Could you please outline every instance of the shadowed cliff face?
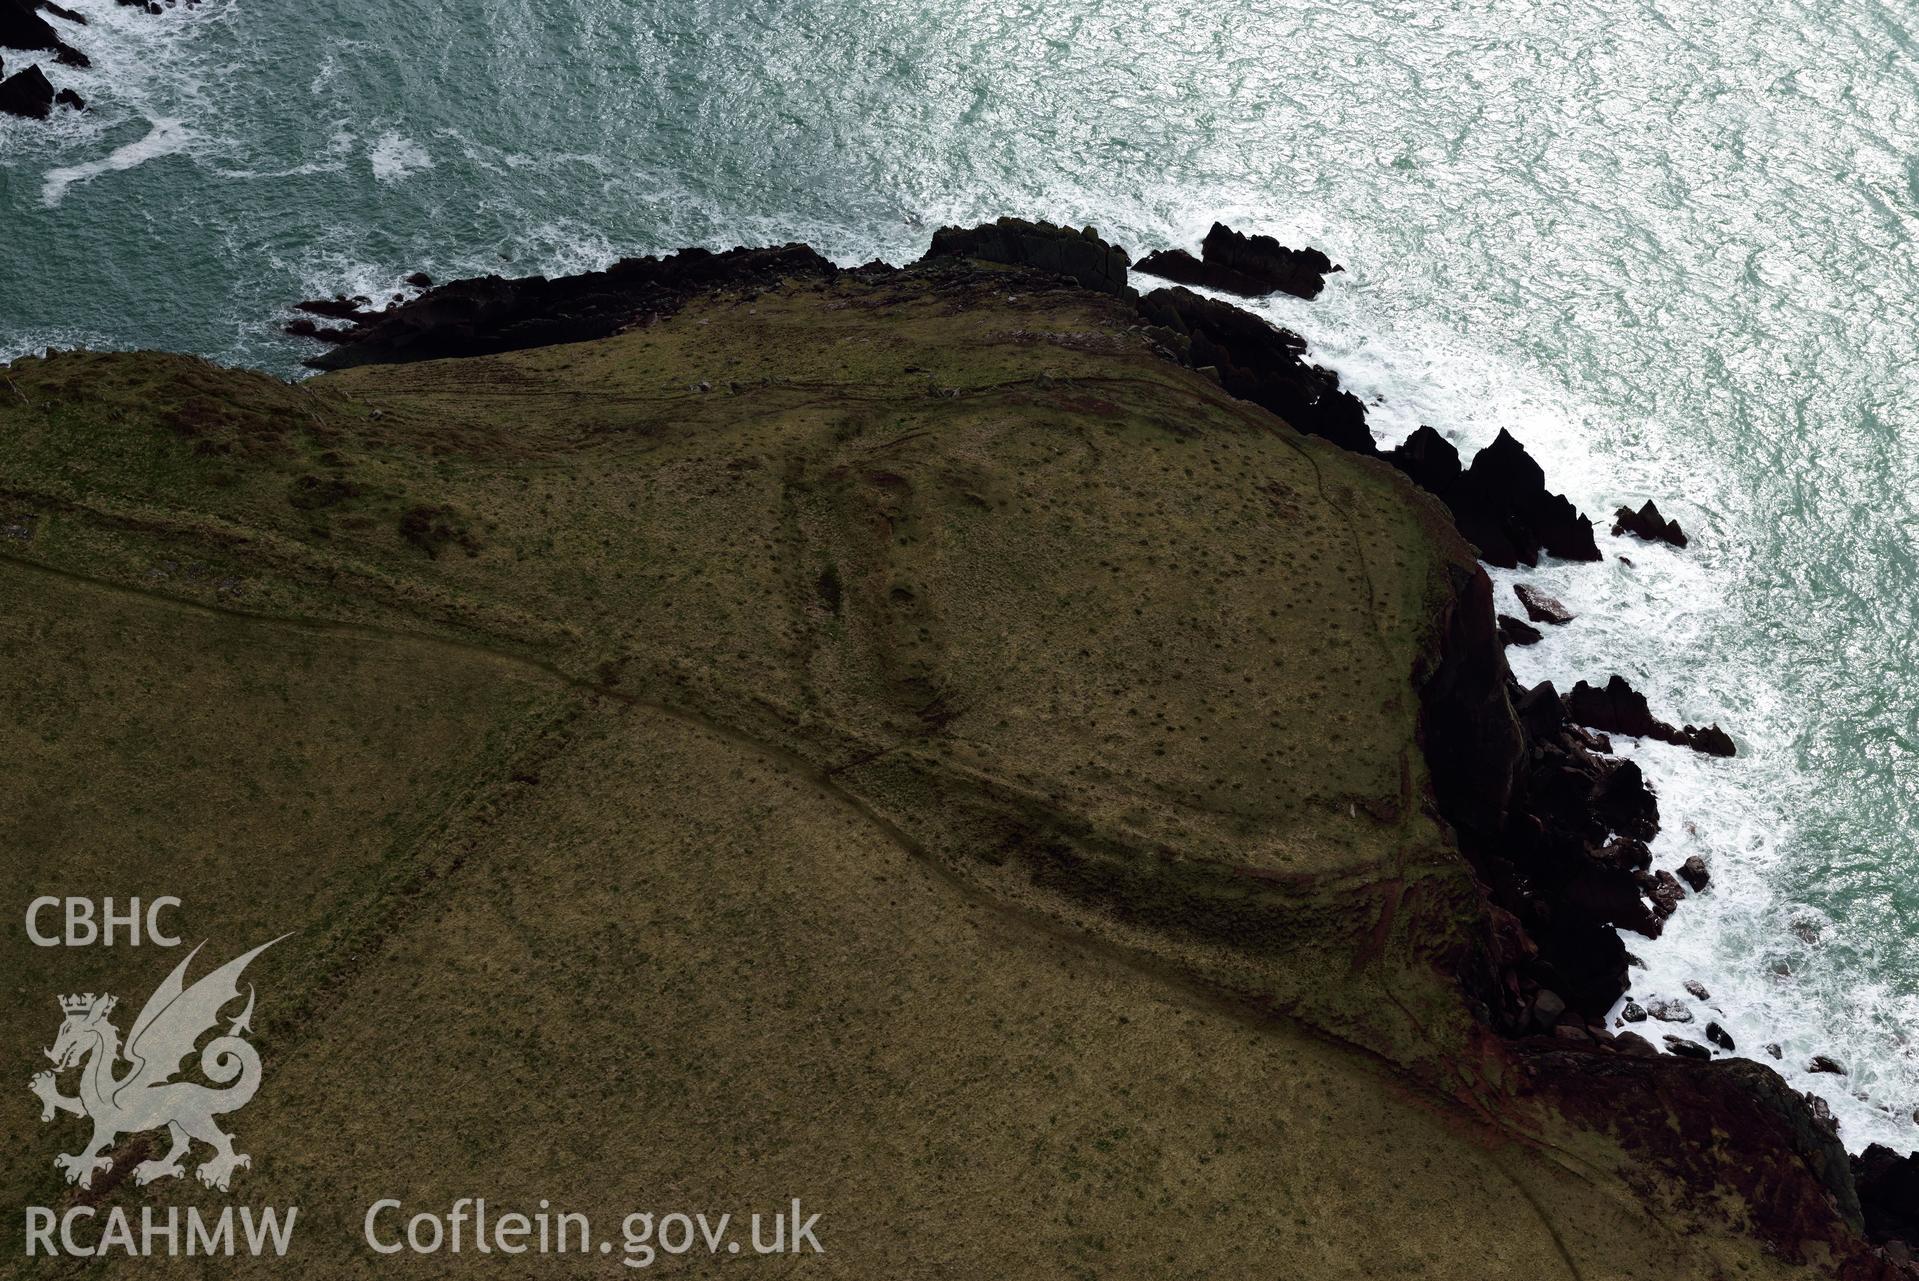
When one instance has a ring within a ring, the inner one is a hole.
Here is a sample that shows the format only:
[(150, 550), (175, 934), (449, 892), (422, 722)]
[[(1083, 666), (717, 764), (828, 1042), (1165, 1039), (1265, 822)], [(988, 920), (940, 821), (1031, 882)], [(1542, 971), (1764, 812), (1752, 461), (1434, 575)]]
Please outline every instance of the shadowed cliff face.
[[(251, 1198), (307, 1205), (321, 1274), (354, 1274), (357, 1213), (395, 1183), (442, 1205), (485, 1169), (500, 1199), (553, 1194), (614, 1221), (650, 1188), (715, 1206), (801, 1195), (829, 1213), (824, 1273), (913, 1275), (932, 1257), (973, 1273), (1273, 1275), (1787, 1275), (1855, 1249), (1788, 1124), (1735, 1131), (1703, 1165), (1628, 1117), (1654, 1094), (1689, 1116), (1699, 1067), (1499, 1040), (1474, 1015), (1527, 952), (1453, 841), (1494, 842), (1524, 771), (1483, 576), (1440, 505), (1386, 465), (1307, 436), (1166, 356), (1128, 301), (1020, 270), (958, 261), (699, 288), (615, 337), (485, 357), (354, 369), (295, 387), (177, 357), (70, 355), (13, 365), (0, 417), (4, 544), (0, 687), (24, 726), (0, 751), (24, 801), (0, 848), (16, 880), (51, 866), (161, 876), (211, 934), (297, 934), (263, 962), (260, 1023), (272, 1074), (249, 1115)], [(16, 939), (12, 1020), (27, 1027), (55, 981)], [(39, 1161), (10, 1172), (9, 1195), (50, 1205), (63, 1194)], [(1614, 1102), (1581, 1109), (1590, 1059)]]

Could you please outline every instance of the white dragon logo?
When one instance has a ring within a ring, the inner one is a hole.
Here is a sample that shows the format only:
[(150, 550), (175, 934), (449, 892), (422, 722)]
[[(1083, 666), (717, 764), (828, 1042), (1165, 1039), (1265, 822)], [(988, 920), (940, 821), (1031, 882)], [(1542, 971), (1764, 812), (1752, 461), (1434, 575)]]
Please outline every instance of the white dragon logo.
[[(199, 1055), (201, 1071), (220, 1088), (173, 1079), (202, 1036), (217, 1025), (221, 1008), (239, 997), (238, 979), (248, 964), (279, 938), (259, 946), (185, 987), (184, 975), (199, 946), (158, 986), (134, 1021), (124, 1049), (127, 1071), (115, 1075), (122, 1053), (118, 1029), (108, 1020), (118, 1000), (114, 996), (86, 994), (59, 998), (64, 1019), (53, 1047), (44, 1052), (56, 1067), (33, 1076), (28, 1087), (43, 1101), (42, 1121), (51, 1121), (59, 1111), (89, 1117), (93, 1124), (92, 1139), (80, 1153), (55, 1157), (68, 1182), (87, 1189), (95, 1174), (113, 1167), (106, 1150), (123, 1134), (168, 1128), (172, 1146), (163, 1158), (141, 1162), (133, 1172), (137, 1184), (184, 1175), (182, 1160), (195, 1140), (213, 1147), (214, 1155), (195, 1169), (200, 1183), (226, 1191), (235, 1169), (250, 1166), (250, 1157), (234, 1150), (233, 1139), (214, 1123), (214, 1117), (236, 1111), (252, 1099), (262, 1077), (258, 1052), (241, 1036), (250, 1030), (255, 995), (249, 984), (246, 1006), (225, 1033), (209, 1041)], [(83, 1063), (78, 1097), (61, 1095), (55, 1075)]]

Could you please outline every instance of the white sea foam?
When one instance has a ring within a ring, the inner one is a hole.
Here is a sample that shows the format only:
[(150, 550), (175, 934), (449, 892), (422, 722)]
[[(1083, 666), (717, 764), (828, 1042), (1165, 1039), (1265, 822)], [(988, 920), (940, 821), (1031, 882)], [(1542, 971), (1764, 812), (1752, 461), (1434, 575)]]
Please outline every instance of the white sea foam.
[(192, 137), (181, 121), (174, 119), (152, 120), (148, 133), (143, 138), (119, 147), (100, 159), (52, 169), (45, 176), (41, 198), (44, 207), (51, 208), (58, 206), (72, 186), (92, 180), (104, 174), (129, 170), (154, 159), (180, 152), (188, 146)]
[(369, 162), (375, 178), (383, 182), (399, 181), (418, 171), (432, 168), (434, 162), (422, 145), (394, 131), (387, 131), (369, 147)]

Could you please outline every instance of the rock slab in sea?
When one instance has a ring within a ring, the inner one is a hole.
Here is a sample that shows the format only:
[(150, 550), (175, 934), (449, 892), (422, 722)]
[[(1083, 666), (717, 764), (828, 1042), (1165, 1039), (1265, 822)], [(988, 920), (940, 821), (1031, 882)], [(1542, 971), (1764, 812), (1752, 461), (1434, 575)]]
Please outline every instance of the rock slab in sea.
[(1531, 621), (1553, 625), (1564, 625), (1573, 621), (1575, 617), (1560, 601), (1527, 584), (1515, 584), (1513, 589)]
[(1678, 522), (1665, 519), (1653, 501), (1649, 499), (1636, 511), (1624, 506), (1617, 508), (1611, 532), (1615, 536), (1629, 533), (1643, 540), (1665, 542), (1680, 549), (1688, 546), (1689, 540)]

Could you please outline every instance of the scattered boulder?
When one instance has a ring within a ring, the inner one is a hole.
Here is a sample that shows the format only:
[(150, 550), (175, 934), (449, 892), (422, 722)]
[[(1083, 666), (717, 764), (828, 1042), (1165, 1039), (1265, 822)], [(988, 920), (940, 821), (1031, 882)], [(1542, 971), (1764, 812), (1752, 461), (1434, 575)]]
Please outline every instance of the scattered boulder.
[(1652, 901), (1654, 914), (1662, 921), (1671, 915), (1686, 896), (1686, 892), (1675, 877), (1668, 871), (1662, 869), (1650, 875), (1644, 886), (1647, 895)]
[(1807, 1068), (1809, 1072), (1822, 1074), (1847, 1075), (1847, 1070), (1839, 1061), (1827, 1055), (1822, 1054), (1813, 1056)]
[(1689, 1039), (1675, 1034), (1666, 1034), (1663, 1039), (1668, 1051), (1676, 1056), (1704, 1061), (1712, 1059), (1712, 1052), (1707, 1047)]
[(1689, 540), (1678, 523), (1664, 518), (1652, 500), (1648, 500), (1637, 512), (1623, 506), (1617, 508), (1611, 532), (1615, 536), (1630, 534), (1647, 541), (1661, 541), (1680, 548), (1686, 547)]
[(406, 277), (404, 283), (410, 286), (421, 289), (431, 288), (434, 282), (431, 275), (421, 270)]
[(1684, 1002), (1667, 998), (1660, 998), (1647, 1001), (1646, 1008), (1652, 1018), (1662, 1022), (1685, 1024), (1693, 1022), (1694, 1017), (1690, 1009)]
[(1532, 1008), (1532, 1023), (1540, 1032), (1550, 1032), (1558, 1023), (1567, 1010), (1567, 1005), (1563, 998), (1551, 990), (1543, 988), (1535, 995)]
[(1711, 999), (1710, 993), (1701, 982), (1696, 979), (1687, 979), (1683, 985), (1690, 994), (1700, 1001), (1707, 1001)]
[(1782, 1047), (1777, 1043), (1767, 1043), (1763, 1048), (1768, 1055), (1776, 1060), (1781, 1060), (1783, 1056)]
[(1500, 614), (1497, 619), (1499, 635), (1503, 644), (1510, 645), (1526, 646), (1539, 643), (1544, 635), (1536, 628), (1525, 622), (1506, 614)]
[(1705, 1027), (1705, 1034), (1708, 1040), (1726, 1052), (1732, 1052), (1737, 1048), (1734, 1039), (1715, 1021), (1709, 1021)]
[(1710, 874), (1702, 857), (1695, 854), (1687, 858), (1678, 870), (1678, 876), (1695, 892), (1704, 891), (1710, 883)]
[[(50, 117), (55, 98), (53, 87), (36, 63), (0, 82), (0, 112), (22, 118), (43, 120)], [(0, 43), (8, 42), (0, 38)]]
[(1628, 1001), (1622, 1010), (1621, 1015), (1625, 1022), (1638, 1023), (1646, 1021), (1648, 1017), (1647, 1010), (1635, 1001)]
[(1570, 623), (1576, 616), (1566, 609), (1556, 598), (1549, 596), (1527, 584), (1515, 584), (1513, 589), (1530, 620), (1558, 626)]
[(1341, 271), (1323, 252), (1311, 248), (1296, 250), (1281, 245), (1273, 237), (1261, 235), (1246, 236), (1216, 221), (1203, 241), (1201, 259), (1179, 249), (1152, 253), (1135, 265), (1136, 269), (1183, 284), (1211, 288), (1247, 296), (1263, 296), (1279, 290), (1309, 300), (1321, 293), (1326, 275)]
[(1637, 1057), (1651, 1057), (1657, 1055), (1657, 1050), (1652, 1043), (1634, 1031), (1622, 1031), (1615, 1036), (1613, 1042), (1616, 1052)]
[(970, 228), (943, 227), (934, 234), (930, 248), (921, 260), (945, 257), (967, 258), (1028, 268), (1074, 279), (1082, 287), (1123, 297), (1133, 294), (1128, 284), (1129, 256), (1125, 250), (1101, 239), (1094, 228), (1075, 229), (1003, 216), (993, 223)]
[(69, 88), (64, 88), (57, 91), (54, 98), (55, 104), (75, 110), (84, 111), (87, 107), (85, 100), (76, 92)]

